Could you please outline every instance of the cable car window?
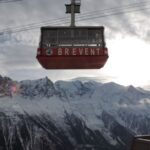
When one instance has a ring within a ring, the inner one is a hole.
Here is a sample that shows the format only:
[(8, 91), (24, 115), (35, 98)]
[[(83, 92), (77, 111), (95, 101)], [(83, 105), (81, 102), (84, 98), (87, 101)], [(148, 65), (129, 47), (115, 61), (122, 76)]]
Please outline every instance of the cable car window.
[(101, 46), (104, 44), (102, 43), (104, 38), (103, 35), (103, 30), (97, 29), (89, 29), (88, 32), (88, 42), (92, 44), (96, 44)]
[(88, 30), (86, 29), (82, 29), (78, 28), (80, 29), (74, 29), (74, 40), (75, 44), (86, 44), (87, 43), (88, 35)]
[(52, 46), (50, 45), (56, 45), (57, 43), (57, 30), (55, 29), (48, 29), (50, 30), (45, 29), (44, 31), (43, 29), (42, 43), (42, 47), (46, 47), (45, 48)]
[(61, 44), (67, 44), (71, 43), (71, 38), (70, 40), (71, 36), (71, 30), (69, 29), (58, 29), (58, 43)]

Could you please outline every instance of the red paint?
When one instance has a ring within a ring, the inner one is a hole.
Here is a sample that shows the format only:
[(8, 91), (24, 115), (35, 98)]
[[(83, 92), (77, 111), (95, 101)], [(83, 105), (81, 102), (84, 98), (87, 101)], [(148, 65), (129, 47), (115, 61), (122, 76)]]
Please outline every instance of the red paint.
[(64, 48), (54, 48), (42, 49), (38, 49), (38, 51), (42, 53), (42, 55), (57, 56), (79, 56), (83, 55), (88, 56), (95, 56), (104, 55), (102, 54), (107, 53), (107, 49), (101, 48), (86, 47), (82, 48), (66, 48), (62, 47)]
[(38, 49), (37, 56), (38, 61), (39, 61), (42, 66), (47, 69), (98, 69), (104, 66), (108, 58), (108, 53), (107, 48), (91, 47), (70, 48), (66, 47), (66, 48), (62, 47), (63, 48), (58, 48), (42, 49)]

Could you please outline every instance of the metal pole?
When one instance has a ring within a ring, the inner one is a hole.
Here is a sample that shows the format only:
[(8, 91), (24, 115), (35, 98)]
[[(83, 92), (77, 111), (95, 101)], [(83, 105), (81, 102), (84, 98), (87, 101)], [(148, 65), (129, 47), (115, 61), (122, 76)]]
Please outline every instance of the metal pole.
[(74, 27), (75, 25), (75, 0), (71, 0), (71, 27)]

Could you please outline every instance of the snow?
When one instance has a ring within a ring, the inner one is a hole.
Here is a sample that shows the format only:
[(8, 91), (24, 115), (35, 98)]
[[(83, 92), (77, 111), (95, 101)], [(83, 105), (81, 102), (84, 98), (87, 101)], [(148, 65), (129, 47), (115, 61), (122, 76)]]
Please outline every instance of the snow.
[(113, 138), (109, 130), (105, 129), (103, 129), (102, 132), (105, 139), (111, 143), (109, 144), (116, 145), (119, 143), (114, 139)]
[[(66, 127), (64, 120), (65, 112), (69, 114), (75, 114), (79, 118), (85, 121), (86, 125), (90, 128), (94, 130), (100, 130), (104, 137), (113, 145), (117, 145), (117, 140), (113, 139), (111, 134), (109, 130), (105, 127), (104, 123), (101, 118), (102, 112), (105, 111), (112, 115), (120, 124), (126, 127), (131, 127), (132, 122), (125, 121), (125, 114), (127, 119), (129, 115), (136, 116), (140, 118), (149, 117), (150, 119), (150, 92), (131, 86), (125, 87), (112, 82), (108, 83), (99, 83), (90, 81), (86, 82), (76, 81), (58, 81), (53, 83), (47, 78), (36, 80), (33, 81), (29, 80), (20, 82), (20, 85), (24, 87), (22, 90), (28, 91), (23, 95), (20, 93), (13, 95), (13, 97), (6, 96), (0, 98), (0, 111), (6, 113), (9, 117), (13, 117), (15, 113), (24, 114), (36, 115), (43, 114), (49, 114), (54, 121), (58, 124), (62, 126)], [(135, 127), (134, 131), (138, 131), (137, 127)], [(41, 88), (43, 91), (39, 92)], [(32, 94), (32, 96), (28, 94)]]

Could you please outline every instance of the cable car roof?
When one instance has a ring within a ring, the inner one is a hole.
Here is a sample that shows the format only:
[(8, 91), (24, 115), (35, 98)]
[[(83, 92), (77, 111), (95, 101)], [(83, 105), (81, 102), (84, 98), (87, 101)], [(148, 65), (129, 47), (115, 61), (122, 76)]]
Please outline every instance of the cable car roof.
[(45, 26), (41, 27), (42, 30), (47, 29), (72, 29), (70, 28), (77, 29), (75, 28), (80, 29), (101, 29), (101, 30), (105, 28), (102, 26)]

